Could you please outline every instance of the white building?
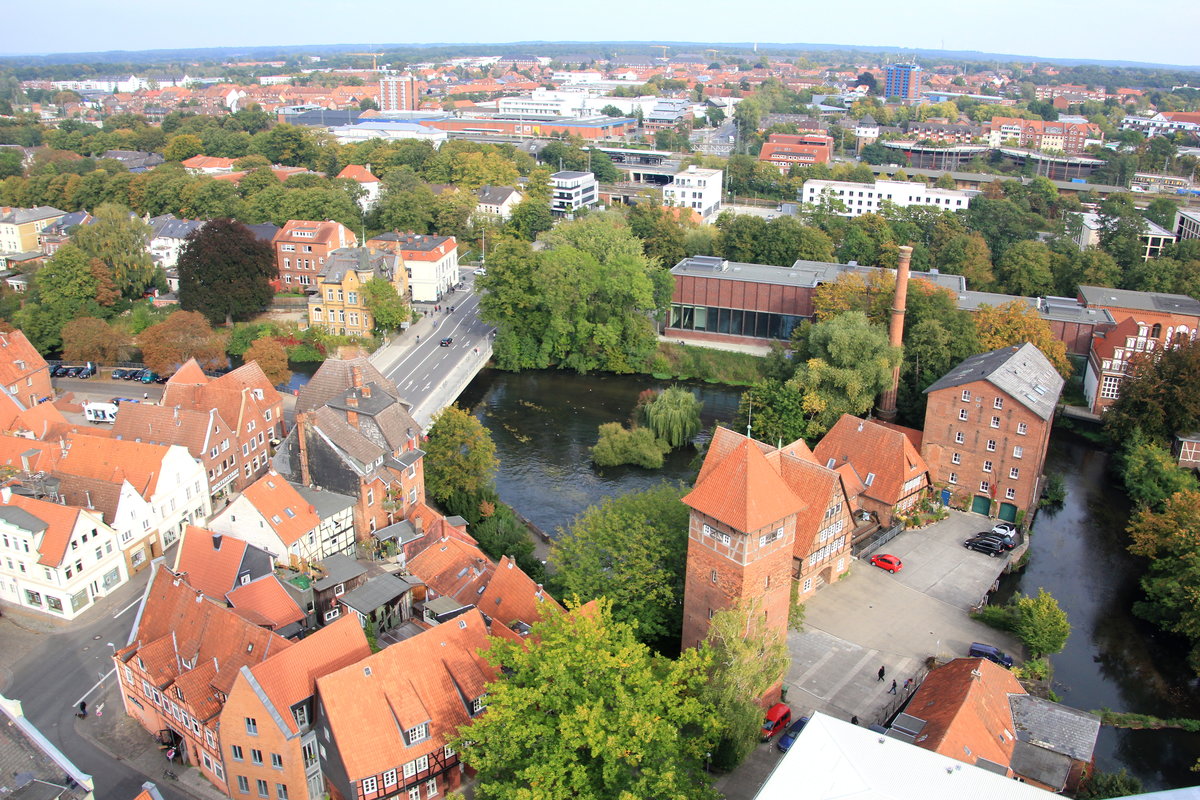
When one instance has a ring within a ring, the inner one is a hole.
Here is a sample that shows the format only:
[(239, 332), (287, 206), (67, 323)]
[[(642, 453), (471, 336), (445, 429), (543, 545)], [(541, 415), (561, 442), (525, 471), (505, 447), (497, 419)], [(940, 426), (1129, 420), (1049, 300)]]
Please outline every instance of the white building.
[(353, 521), (354, 498), (325, 490), (317, 490), (287, 481), (277, 473), (270, 471), (249, 487), (209, 523), (210, 530), (239, 538), (269, 553), (278, 564), (293, 565), (303, 561), (314, 562), (335, 554), (355, 556), (355, 540)]
[[(157, 265), (165, 269), (175, 268), (178, 258), (188, 236), (205, 224), (206, 220), (180, 220), (170, 213), (147, 220), (153, 231), (149, 246), (149, 250)], [(173, 290), (178, 291), (176, 286)]]
[(721, 210), (723, 186), (723, 170), (700, 168), (693, 165), (675, 175), (672, 181), (663, 188), (663, 200), (665, 205), (694, 209), (706, 222)]
[(367, 242), (367, 247), (376, 247), (399, 255), (406, 271), (412, 300), (416, 302), (437, 302), (459, 281), (457, 242), (454, 236), (448, 237), (407, 233), (388, 232), (375, 237)]
[(564, 170), (551, 175), (550, 183), (552, 188), (551, 209), (554, 214), (572, 217), (574, 212), (580, 208), (594, 206), (598, 201), (598, 184), (593, 173)]
[(590, 109), (589, 101), (597, 96), (595, 92), (587, 91), (563, 91), (536, 89), (529, 95), (499, 98), (497, 102), (498, 114), (506, 116), (541, 117), (584, 117), (595, 113), (597, 109)]
[(411, 139), (430, 142), (437, 149), (448, 137), (448, 132), (411, 122), (380, 120), (373, 120), (352, 125), (331, 127), (330, 130), (340, 144), (346, 144), (374, 139), (398, 140)]
[(124, 552), (128, 574), (134, 574), (177, 542), (188, 524), (204, 525), (211, 512), (211, 502), (205, 469), (183, 446), (76, 435), (69, 440), (67, 450), (51, 474), (59, 481), (58, 497), (66, 504), (100, 513), (106, 523), (117, 530), (120, 549)]
[[(1176, 241), (1176, 234), (1149, 220), (1143, 219), (1144, 228), (1140, 238), (1143, 246), (1142, 256), (1144, 261), (1159, 257), (1166, 246)], [(1103, 230), (1100, 215), (1092, 213), (1077, 214), (1079, 225), (1072, 239), (1081, 251), (1100, 246), (1101, 236)]]
[(1174, 230), (1177, 240), (1194, 239), (1200, 238), (1200, 211), (1182, 208), (1177, 210), (1175, 219)]
[(506, 221), (510, 218), (513, 210), (523, 199), (521, 193), (512, 187), (483, 186), (476, 193), (478, 202), (474, 213), (478, 217)]
[(979, 191), (935, 188), (922, 183), (898, 181), (878, 180), (874, 184), (816, 179), (806, 180), (800, 192), (800, 202), (814, 207), (825, 201), (839, 201), (846, 207), (838, 213), (844, 216), (857, 216), (868, 213), (878, 213), (885, 201), (900, 207), (919, 205), (954, 211), (967, 209), (971, 199), (978, 195)]
[(116, 531), (104, 522), (99, 513), (15, 494), (7, 487), (0, 489), (0, 598), (17, 605), (68, 620), (75, 618), (94, 602), (126, 582), (128, 574)]

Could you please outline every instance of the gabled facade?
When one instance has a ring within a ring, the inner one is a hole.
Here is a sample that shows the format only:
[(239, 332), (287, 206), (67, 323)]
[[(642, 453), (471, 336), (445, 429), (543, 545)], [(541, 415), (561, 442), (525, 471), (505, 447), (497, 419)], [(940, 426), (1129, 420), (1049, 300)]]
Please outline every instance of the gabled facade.
[(367, 242), (367, 246), (395, 254), (399, 256), (407, 278), (407, 285), (414, 302), (437, 302), (460, 280), (456, 237), (449, 237), (408, 233), (391, 232), (378, 235)]
[(798, 595), (801, 599), (848, 570), (852, 506), (840, 474), (817, 463), (802, 440), (777, 449), (724, 428), (717, 429), (694, 487), (682, 500), (691, 509), (684, 600), (683, 647), (695, 647), (706, 637), (710, 618), (718, 611), (748, 600), (757, 600), (768, 625), (783, 634), (787, 627), (792, 591), (791, 580), (799, 581)]
[(290, 482), (272, 470), (250, 486), (211, 521), (209, 526), (212, 530), (237, 536), (270, 554), (277, 563), (294, 566), (314, 562), (335, 554), (353, 556), (355, 551), (353, 516), (355, 498), (329, 491), (318, 491)]
[(968, 358), (925, 390), (927, 401), (922, 450), (946, 504), (1013, 522), (1037, 504), (1040, 498), (1042, 473), (1056, 406), (1064, 381), (1039, 349), (1027, 343), (1020, 346), (1006, 347)]
[(73, 619), (90, 607), (93, 602), (125, 583), (128, 574), (115, 531), (96, 513), (20, 495), (6, 487), (0, 490), (0, 597), (9, 602), (67, 620)]
[(344, 225), (338, 222), (324, 221), (289, 220), (275, 235), (273, 242), (279, 277), (279, 291), (304, 291), (306, 287), (316, 284), (326, 259), (331, 252), (340, 248), (357, 246), (357, 237)]
[(0, 386), (4, 386), (4, 391), (26, 408), (30, 408), (47, 399), (53, 399), (54, 395), (47, 363), (20, 330), (0, 332)]
[(0, 208), (0, 253), (21, 253), (39, 250), (38, 237), (43, 230), (63, 217), (67, 213), (47, 205), (31, 208), (16, 208), (4, 206)]
[(355, 181), (364, 192), (358, 199), (358, 203), (364, 214), (376, 206), (380, 198), (381, 180), (371, 172), (370, 164), (364, 165), (346, 165), (336, 178)]
[(501, 221), (507, 221), (511, 216), (513, 210), (523, 199), (522, 193), (513, 188), (509, 187), (483, 186), (476, 193), (478, 201), (475, 212), (476, 217)]
[(115, 652), (114, 660), (125, 711), (162, 744), (172, 748), (183, 763), (194, 766), (221, 791), (232, 796), (222, 753), (220, 720), (222, 709), (242, 668), (255, 665), (291, 646), (290, 642), (210, 600), (169, 569), (158, 568), (148, 584), (129, 643)]
[(238, 438), (215, 408), (204, 410), (146, 403), (124, 403), (119, 409), (111, 432), (116, 439), (165, 445), (177, 445), (186, 447), (189, 453), (202, 464), (208, 477), (210, 496), (221, 497), (241, 476), (243, 462), (237, 442)]
[(460, 787), (464, 768), (450, 742), (459, 729), (486, 710), (487, 684), (495, 675), (481, 653), (489, 645), (486, 624), (480, 612), (472, 610), (451, 622), (420, 633), (348, 667), (318, 679), (318, 737), (321, 747), (321, 762), (331, 796), (337, 800), (377, 800), (394, 797), (423, 800), (440, 797)]
[(251, 545), (241, 539), (191, 525), (185, 532), (176, 555), (174, 572), (184, 578), (190, 585), (218, 603), (224, 603), (227, 594), (236, 587), (273, 573), (273, 560), (269, 553)]
[(371, 651), (361, 627), (351, 618), (336, 622), (254, 666), (241, 668), (220, 714), (220, 743), (232, 798), (262, 796), (265, 785), (268, 797), (292, 800), (323, 800), (326, 785), (320, 771), (319, 744), (314, 726), (317, 679), (368, 658)]
[(379, 278), (391, 284), (402, 299), (408, 294), (408, 276), (397, 255), (370, 247), (340, 249), (330, 253), (316, 283), (308, 291), (308, 320), (310, 325), (340, 336), (368, 336), (374, 332), (375, 320), (367, 301), (365, 286), (371, 279)]

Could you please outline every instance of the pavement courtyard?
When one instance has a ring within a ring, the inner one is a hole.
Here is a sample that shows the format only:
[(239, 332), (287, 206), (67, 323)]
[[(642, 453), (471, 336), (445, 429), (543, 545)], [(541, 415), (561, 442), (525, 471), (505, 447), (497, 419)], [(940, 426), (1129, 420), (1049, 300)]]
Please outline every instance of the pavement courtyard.
[[(905, 679), (913, 678), (915, 687), (924, 674), (926, 661), (932, 656), (944, 660), (966, 655), (970, 642), (983, 641), (1021, 657), (1021, 645), (1009, 635), (972, 620), (968, 613), (993, 586), (1008, 560), (965, 549), (961, 541), (994, 524), (980, 515), (952, 511), (950, 518), (920, 530), (906, 531), (876, 551), (900, 556), (904, 567), (894, 575), (870, 565), (865, 558), (854, 562), (846, 578), (817, 592), (807, 603), (803, 633), (791, 632), (788, 641), (792, 662), (784, 681), (786, 700), (796, 717), (809, 715), (816, 710), (847, 721), (856, 715), (863, 726), (883, 722), (903, 699)], [(773, 741), (760, 745), (737, 770), (718, 779), (715, 786), (730, 800), (747, 800), (754, 796), (782, 756)], [(900, 684), (896, 697), (889, 693), (893, 678)], [(885, 667), (885, 680), (878, 680), (879, 667)]]

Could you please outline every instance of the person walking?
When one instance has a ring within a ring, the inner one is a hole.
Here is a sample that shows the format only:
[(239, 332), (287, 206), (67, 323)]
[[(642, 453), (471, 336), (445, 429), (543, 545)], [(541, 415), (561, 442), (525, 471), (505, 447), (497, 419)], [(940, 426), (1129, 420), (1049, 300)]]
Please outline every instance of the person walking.
[(898, 694), (897, 690), (898, 688), (897, 681), (893, 678), (889, 692), (894, 695)]
[(913, 681), (910, 677), (904, 682), (903, 688), (906, 693), (910, 691)]
[(81, 719), (86, 718), (87, 716), (87, 705), (86, 701), (81, 701), (78, 706), (79, 710), (78, 714), (76, 716)]
[(852, 725), (859, 725), (859, 720), (857, 716), (853, 715), (850, 721)]
[(885, 666), (881, 666), (879, 669), (877, 674), (878, 676), (877, 680), (880, 682), (884, 681), (885, 675)]

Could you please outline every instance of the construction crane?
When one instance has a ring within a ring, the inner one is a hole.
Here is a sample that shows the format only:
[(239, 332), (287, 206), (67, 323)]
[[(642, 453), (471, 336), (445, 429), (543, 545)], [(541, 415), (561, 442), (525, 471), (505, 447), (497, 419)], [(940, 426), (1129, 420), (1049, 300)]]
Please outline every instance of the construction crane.
[(357, 56), (372, 56), (372, 71), (378, 71), (377, 64), (377, 57), (384, 55), (384, 53), (346, 53), (346, 55)]
[(655, 46), (650, 46), (650, 49), (660, 49), (662, 52), (661, 59), (665, 61), (667, 60), (667, 53), (669, 46), (657, 45)]

